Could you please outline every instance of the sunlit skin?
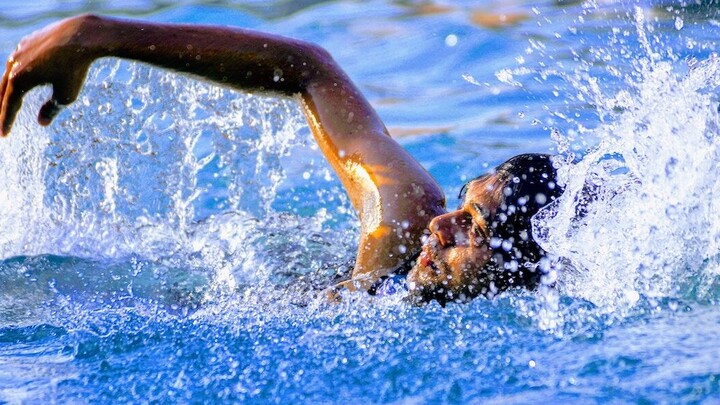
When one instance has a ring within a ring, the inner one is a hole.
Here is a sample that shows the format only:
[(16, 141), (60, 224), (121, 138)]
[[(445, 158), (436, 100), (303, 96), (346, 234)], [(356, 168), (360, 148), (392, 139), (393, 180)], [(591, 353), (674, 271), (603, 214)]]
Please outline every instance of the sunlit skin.
[(37, 85), (52, 84), (52, 97), (39, 110), (38, 123), (48, 126), (62, 108), (77, 99), (91, 63), (102, 57), (125, 58), (192, 75), (239, 90), (297, 98), (318, 145), (346, 189), (361, 221), (360, 239), (352, 279), (337, 286), (328, 293), (334, 297), (340, 289), (367, 290), (380, 278), (392, 273), (422, 252), (408, 276), (411, 295), (420, 295), (437, 290), (460, 294), (463, 290), (481, 288), (482, 270), (490, 258), (488, 222), (494, 213), (500, 198), (492, 177), (471, 183), (461, 209), (445, 214), (445, 197), (439, 185), (419, 163), (390, 137), (379, 116), (353, 83), (325, 50), (313, 44), (263, 33), (227, 27), (151, 23), (84, 15), (60, 21), (23, 39), (9, 58), (0, 86), (0, 124), (3, 137), (8, 135), (26, 93)]
[(428, 227), (430, 234), (415, 265), (408, 275), (408, 283), (412, 296), (419, 298), (436, 296), (463, 301), (482, 293), (486, 293), (488, 286), (485, 282), (486, 267), (490, 261), (492, 250), (490, 246), (491, 230), (491, 223), (502, 197), (502, 185), (496, 175), (491, 175), (485, 178), (470, 182), (467, 186), (467, 192), (459, 209), (436, 217), (431, 220)]

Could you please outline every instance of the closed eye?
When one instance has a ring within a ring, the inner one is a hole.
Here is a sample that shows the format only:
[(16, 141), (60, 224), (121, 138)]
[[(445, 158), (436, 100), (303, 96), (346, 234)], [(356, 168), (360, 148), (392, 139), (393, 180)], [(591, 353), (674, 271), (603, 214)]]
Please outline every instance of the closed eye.
[(473, 223), (472, 228), (474, 234), (485, 239), (485, 240), (489, 240), (490, 211), (480, 205), (476, 203), (472, 205), (476, 212), (476, 214), (473, 219)]
[(472, 231), (477, 237), (481, 237), (485, 240), (489, 240), (489, 233), (487, 223), (483, 221), (480, 223), (474, 221), (472, 227)]
[(486, 224), (489, 224), (491, 221), (490, 215), (490, 211), (486, 208), (480, 205), (480, 204), (475, 203), (474, 202), (473, 207), (476, 211), (482, 218)]

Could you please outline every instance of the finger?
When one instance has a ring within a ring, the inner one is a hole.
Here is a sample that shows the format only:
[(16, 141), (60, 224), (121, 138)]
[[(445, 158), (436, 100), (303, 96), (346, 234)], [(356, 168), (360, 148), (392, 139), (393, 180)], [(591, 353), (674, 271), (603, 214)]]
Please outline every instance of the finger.
[(4, 93), (9, 81), (8, 78), (9, 74), (9, 70), (10, 69), (6, 70), (2, 77), (2, 81), (0, 83), (0, 100), (1, 102), (4, 98)]
[(24, 95), (29, 88), (29, 84), (27, 72), (11, 57), (7, 64), (7, 70), (3, 76), (0, 109), (0, 135), (7, 136), (11, 129), (17, 114), (21, 107)]
[(45, 126), (49, 125), (52, 121), (62, 110), (65, 106), (75, 101), (79, 94), (87, 71), (87, 67), (78, 69), (69, 76), (60, 81), (53, 83), (53, 92), (52, 96), (41, 108), (39, 112), (38, 119), (39, 124)]
[[(2, 113), (5, 108), (4, 97), (9, 81), (8, 76), (9, 78), (9, 69), (5, 71), (5, 72), (0, 83), (0, 123), (4, 122), (4, 114)], [(0, 135), (5, 136), (8, 134), (4, 130), (0, 130)], [(8, 63), (8, 67), (11, 65)]]
[(43, 126), (48, 126), (61, 110), (62, 111), (63, 106), (60, 105), (54, 97), (53, 97), (44, 104), (41, 108), (39, 112), (38, 119), (39, 124)]
[(9, 133), (18, 112), (22, 104), (22, 93), (14, 88), (12, 83), (8, 83), (3, 94), (2, 107), (0, 111), (0, 131), (3, 136), (7, 136)]
[(60, 81), (53, 83), (53, 98), (61, 105), (68, 105), (76, 100), (81, 90), (89, 68), (89, 64), (75, 67), (62, 81)]
[(4, 99), (5, 90), (8, 84), (12, 75), (13, 69), (15, 68), (16, 62), (14, 54), (8, 58), (6, 64), (5, 71), (2, 78), (2, 82), (0, 85), (0, 102)]

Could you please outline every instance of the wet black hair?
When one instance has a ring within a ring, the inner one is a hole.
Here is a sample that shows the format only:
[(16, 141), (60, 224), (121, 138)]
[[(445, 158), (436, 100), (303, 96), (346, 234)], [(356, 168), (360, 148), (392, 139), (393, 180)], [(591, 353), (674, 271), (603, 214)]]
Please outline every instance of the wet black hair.
[[(514, 286), (534, 288), (539, 284), (542, 273), (537, 267), (538, 262), (547, 254), (532, 237), (531, 220), (538, 211), (559, 197), (563, 191), (557, 182), (557, 173), (550, 155), (542, 154), (523, 154), (514, 157), (498, 166), (491, 172), (476, 179), (482, 180), (495, 175), (496, 187), (503, 187), (499, 205), (490, 223), (490, 245), (493, 251), (488, 275), (498, 292)], [(461, 192), (462, 199), (466, 187)]]

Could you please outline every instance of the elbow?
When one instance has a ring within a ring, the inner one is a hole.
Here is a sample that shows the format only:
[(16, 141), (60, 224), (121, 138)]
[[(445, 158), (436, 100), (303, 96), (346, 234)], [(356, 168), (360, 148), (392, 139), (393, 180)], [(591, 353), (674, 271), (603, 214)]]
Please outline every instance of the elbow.
[(94, 25), (96, 26), (102, 21), (103, 17), (97, 14), (91, 13), (84, 13), (70, 18), (67, 20), (72, 20), (83, 26), (90, 26)]
[(297, 48), (301, 51), (299, 59), (303, 62), (301, 77), (302, 87), (304, 88), (313, 82), (330, 77), (337, 77), (342, 71), (338, 64), (334, 60), (330, 52), (321, 46), (313, 43), (303, 42), (301, 46)]
[(75, 18), (86, 20), (97, 20), (101, 18), (99, 15), (92, 13), (88, 13), (83, 13), (76, 16)]
[(305, 52), (310, 56), (318, 63), (325, 63), (333, 61), (332, 56), (329, 51), (328, 51), (323, 47), (317, 44), (310, 42), (305, 42), (304, 44)]

